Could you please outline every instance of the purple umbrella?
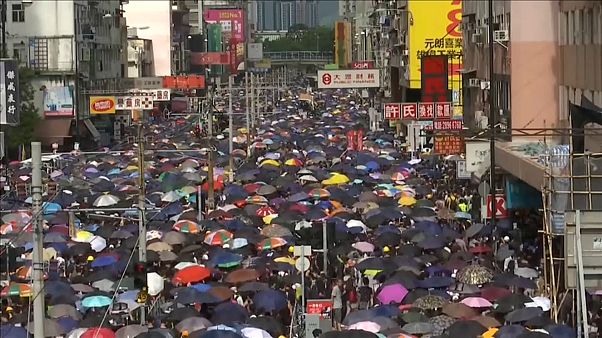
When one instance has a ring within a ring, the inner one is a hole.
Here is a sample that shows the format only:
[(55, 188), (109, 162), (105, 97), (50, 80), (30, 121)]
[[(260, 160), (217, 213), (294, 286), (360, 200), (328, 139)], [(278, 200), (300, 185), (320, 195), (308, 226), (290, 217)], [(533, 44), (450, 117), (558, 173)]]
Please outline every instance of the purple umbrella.
[(409, 292), (405, 287), (400, 284), (392, 284), (386, 286), (382, 288), (380, 292), (378, 293), (377, 298), (381, 303), (381, 304), (400, 303), (402, 302)]

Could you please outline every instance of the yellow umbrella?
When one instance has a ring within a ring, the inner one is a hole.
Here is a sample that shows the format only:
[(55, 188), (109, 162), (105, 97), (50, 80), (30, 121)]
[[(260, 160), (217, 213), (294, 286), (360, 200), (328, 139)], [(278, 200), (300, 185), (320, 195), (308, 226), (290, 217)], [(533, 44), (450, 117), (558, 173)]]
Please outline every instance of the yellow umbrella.
[(497, 328), (491, 328), (487, 331), (485, 332), (480, 336), (483, 338), (494, 338), (496, 333), (497, 333), (499, 329)]
[(82, 230), (78, 230), (80, 231), (77, 231), (73, 239), (76, 241), (81, 242), (86, 242), (94, 236), (95, 235), (90, 232)]
[(275, 258), (274, 261), (275, 262), (287, 263), (291, 265), (295, 265), (295, 259), (291, 257), (277, 257), (279, 258)]
[(280, 166), (280, 163), (274, 160), (268, 159), (269, 160), (265, 160), (258, 166), (270, 165), (278, 167)]
[(277, 216), (278, 218), (278, 214), (273, 214), (265, 216), (262, 219), (264, 223), (269, 225)]
[(132, 165), (130, 165), (126, 167), (125, 170), (138, 170), (138, 166)]
[(322, 181), (323, 186), (324, 185), (336, 185), (345, 184), (349, 182), (350, 181), (348, 177), (346, 175), (338, 173), (333, 173), (330, 178), (327, 179)]
[(368, 269), (366, 270), (365, 270), (363, 274), (366, 276), (374, 277), (377, 274), (383, 270)]
[(242, 134), (247, 134), (248, 132), (246, 128), (239, 128), (238, 131)]
[(398, 202), (401, 206), (413, 206), (415, 203), (416, 205), (416, 199), (413, 197), (408, 196), (404, 196), (400, 198)]

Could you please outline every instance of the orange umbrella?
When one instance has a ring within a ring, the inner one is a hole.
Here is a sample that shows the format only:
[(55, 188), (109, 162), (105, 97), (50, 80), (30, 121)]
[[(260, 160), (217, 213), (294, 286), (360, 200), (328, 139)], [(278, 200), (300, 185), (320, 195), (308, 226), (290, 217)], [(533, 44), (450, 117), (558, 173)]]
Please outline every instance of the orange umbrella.
[(172, 228), (177, 231), (184, 233), (188, 233), (195, 234), (199, 233), (200, 229), (199, 225), (196, 223), (192, 221), (188, 220), (180, 220), (174, 224)]
[(225, 280), (227, 283), (238, 284), (252, 281), (256, 281), (259, 276), (259, 274), (256, 270), (252, 269), (240, 269), (231, 272), (226, 276)]
[(197, 265), (193, 265), (182, 269), (176, 272), (173, 277), (171, 282), (175, 285), (185, 285), (189, 283), (194, 283), (203, 281), (211, 276), (211, 270), (205, 267), (202, 267)]

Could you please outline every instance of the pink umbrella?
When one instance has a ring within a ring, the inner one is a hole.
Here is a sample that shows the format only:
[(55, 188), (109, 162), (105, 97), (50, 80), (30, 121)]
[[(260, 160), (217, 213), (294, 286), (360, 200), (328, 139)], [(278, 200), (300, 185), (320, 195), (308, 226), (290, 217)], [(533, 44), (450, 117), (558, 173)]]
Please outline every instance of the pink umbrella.
[(491, 307), (492, 303), (486, 299), (481, 297), (468, 297), (461, 300), (461, 304), (462, 303), (472, 308), (484, 308)]
[(352, 247), (361, 252), (373, 252), (374, 250), (374, 245), (368, 242), (357, 242), (352, 245)]
[(401, 303), (409, 292), (405, 287), (400, 284), (391, 284), (383, 287), (377, 296), (377, 299), (382, 303), (380, 304)]
[(368, 321), (363, 321), (354, 324), (348, 327), (348, 329), (353, 330), (361, 330), (370, 332), (374, 333), (378, 333), (380, 331), (381, 327), (380, 325), (374, 322)]

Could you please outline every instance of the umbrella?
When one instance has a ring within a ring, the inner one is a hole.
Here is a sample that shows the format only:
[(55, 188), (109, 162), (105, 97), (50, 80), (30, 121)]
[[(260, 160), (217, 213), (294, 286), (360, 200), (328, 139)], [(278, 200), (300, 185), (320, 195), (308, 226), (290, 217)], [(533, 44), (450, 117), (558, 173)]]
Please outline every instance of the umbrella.
[(248, 319), (249, 315), (246, 309), (237, 303), (230, 303), (226, 302), (219, 305), (215, 307), (213, 315), (211, 318), (211, 322), (215, 324), (224, 324), (228, 325), (236, 323), (243, 323)]
[(454, 337), (477, 338), (489, 329), (485, 327), (479, 323), (475, 321), (469, 320), (464, 321), (460, 321), (456, 322), (449, 327), (445, 330), (450, 337)]
[(387, 285), (383, 287), (377, 295), (377, 299), (383, 304), (397, 303), (401, 303), (405, 297), (408, 293), (408, 290), (403, 286), (399, 284), (390, 284), (392, 285)]
[(122, 327), (115, 332), (115, 337), (118, 338), (131, 338), (136, 337), (141, 334), (148, 332), (148, 328), (145, 326), (140, 325), (136, 324), (132, 324), (127, 326)]
[(493, 305), (492, 304), (492, 303), (486, 299), (481, 297), (468, 297), (461, 300), (461, 303), (473, 308), (487, 308)]
[(19, 283), (11, 282), (10, 284), (2, 289), (0, 293), (0, 297), (31, 297), (32, 293), (32, 289), (31, 285), (23, 283)]
[(221, 229), (210, 233), (205, 236), (204, 243), (210, 245), (222, 246), (233, 238), (233, 234), (227, 230)]
[(456, 319), (446, 315), (439, 315), (437, 316), (431, 317), (431, 318), (427, 320), (434, 326), (433, 334), (435, 335), (439, 335), (441, 334), (454, 323), (455, 323)]
[(260, 311), (271, 312), (275, 312), (283, 309), (287, 307), (288, 302), (285, 294), (279, 290), (269, 289), (270, 290), (259, 291), (253, 298), (253, 303), (256, 309)]
[(277, 337), (284, 334), (284, 329), (282, 323), (277, 319), (273, 317), (263, 316), (253, 316), (247, 320), (247, 324), (253, 327), (262, 329), (270, 333), (273, 337)]
[[(44, 331), (44, 335), (47, 337), (56, 337), (65, 334), (66, 332), (65, 328), (64, 328), (59, 324), (57, 320), (46, 318), (43, 319)], [(29, 322), (27, 325), (27, 330), (31, 333), (33, 333), (34, 326), (34, 322)]]
[(191, 332), (206, 329), (214, 325), (210, 321), (205, 318), (199, 317), (191, 317), (181, 321), (175, 326), (176, 330), (180, 332), (187, 331)]
[(112, 303), (112, 299), (110, 297), (102, 295), (90, 295), (92, 296), (87, 296), (83, 298), (81, 303), (83, 307), (90, 308), (96, 308), (108, 306)]
[(507, 314), (504, 318), (507, 321), (511, 323), (515, 323), (527, 321), (543, 314), (543, 310), (538, 307), (527, 307), (525, 308), (517, 309)]
[(491, 281), (493, 277), (493, 273), (488, 268), (478, 265), (469, 265), (457, 272), (456, 279), (460, 282), (467, 284), (477, 285), (481, 285), (487, 283)]
[(259, 278), (259, 274), (256, 270), (252, 269), (240, 269), (229, 273), (224, 280), (225, 282), (234, 284), (238, 284), (255, 281)]
[(287, 245), (288, 243), (285, 239), (278, 237), (271, 237), (273, 238), (268, 238), (260, 241), (257, 245), (258, 250), (269, 250), (278, 248)]
[(443, 306), (442, 312), (447, 315), (454, 318), (472, 318), (478, 314), (474, 309), (465, 304), (461, 303), (448, 303)]
[(80, 338), (115, 338), (116, 336), (114, 332), (111, 329), (107, 328), (93, 327), (95, 328), (90, 328), (83, 332)]
[(448, 303), (448, 301), (443, 298), (439, 296), (433, 295), (427, 295), (417, 299), (413, 304), (414, 307), (427, 310), (432, 309), (442, 308), (444, 305)]
[(173, 229), (182, 233), (185, 233), (196, 234), (200, 232), (200, 226), (196, 223), (192, 221), (188, 220), (180, 220), (173, 225)]
[(118, 203), (119, 203), (120, 199), (116, 196), (108, 194), (98, 196), (93, 203), (94, 208), (95, 207), (106, 207), (114, 205)]
[(429, 333), (434, 332), (435, 328), (433, 324), (429, 322), (414, 322), (412, 323), (408, 323), (404, 325), (401, 329), (405, 332), (412, 334), (420, 334), (420, 335)]
[(378, 333), (381, 329), (380, 325), (374, 322), (369, 321), (365, 321), (363, 322), (359, 322), (349, 326), (348, 329), (353, 330), (361, 330), (376, 333)]
[(184, 285), (189, 283), (193, 283), (202, 281), (210, 277), (211, 271), (207, 268), (196, 265), (192, 265), (177, 271), (174, 275), (171, 282), (175, 285)]

